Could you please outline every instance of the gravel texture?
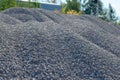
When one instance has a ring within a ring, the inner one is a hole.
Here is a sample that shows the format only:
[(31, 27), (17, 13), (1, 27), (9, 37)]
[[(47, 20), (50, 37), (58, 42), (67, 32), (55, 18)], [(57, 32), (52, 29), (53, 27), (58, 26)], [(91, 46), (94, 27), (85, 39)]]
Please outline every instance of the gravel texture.
[(120, 80), (120, 26), (115, 25), (111, 23), (108, 23), (97, 18), (93, 16), (85, 15), (78, 16), (68, 15), (56, 14), (52, 12), (46, 10), (40, 9), (34, 9), (16, 8), (12, 8), (0, 13), (0, 80)]

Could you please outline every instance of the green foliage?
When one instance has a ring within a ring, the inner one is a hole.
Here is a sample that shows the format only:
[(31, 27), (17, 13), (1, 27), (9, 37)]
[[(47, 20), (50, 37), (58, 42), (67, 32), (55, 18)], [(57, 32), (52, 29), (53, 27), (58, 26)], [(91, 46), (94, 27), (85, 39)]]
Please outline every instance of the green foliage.
[(37, 2), (37, 0), (28, 0), (28, 2), (26, 2), (19, 0), (17, 3), (17, 7), (21, 7), (32, 8), (40, 8), (40, 3)]
[(66, 10), (66, 4), (62, 4), (62, 13), (65, 14), (67, 13), (65, 12)]
[[(63, 4), (62, 7), (62, 13), (67, 14), (78, 14), (82, 6), (82, 8), (83, 12), (82, 11), (82, 15), (83, 13), (93, 15), (97, 16), (106, 21), (107, 21), (111, 22), (109, 21), (116, 23), (118, 18), (117, 18), (115, 14), (115, 10), (113, 9), (111, 5), (110, 4), (108, 9), (104, 9), (103, 6), (103, 2), (102, 4), (101, 0), (80, 0), (80, 2), (79, 2), (76, 0), (67, 0), (67, 4)], [(82, 5), (80, 8), (80, 3)]]
[(9, 8), (14, 7), (20, 7), (33, 8), (40, 8), (40, 3), (37, 2), (37, 0), (28, 0), (28, 2), (23, 1), (19, 0), (0, 0), (0, 11), (2, 11)]
[(16, 0), (0, 0), (0, 11), (4, 10), (8, 8), (15, 7), (16, 5)]
[[(40, 8), (40, 3), (37, 2), (37, 0), (33, 0), (32, 1), (30, 0), (28, 1), (28, 8)], [(33, 1), (33, 2), (32, 2)]]
[(71, 11), (67, 11), (67, 14), (74, 15), (79, 15), (83, 13), (80, 11), (78, 12), (74, 10), (69, 10)]
[(108, 19), (109, 21), (116, 22), (118, 19), (115, 14), (115, 10), (112, 8), (111, 4), (109, 4), (108, 15)]
[(84, 11), (86, 14), (90, 14), (95, 15), (97, 16), (102, 14), (103, 12), (103, 2), (102, 4), (101, 0), (85, 0), (84, 3), (83, 7), (84, 5)]
[(116, 24), (120, 25), (120, 21)]
[(101, 0), (83, 0), (84, 5), (83, 3), (83, 9), (86, 15), (87, 14), (93, 15), (97, 16), (106, 21), (110, 21), (116, 23), (116, 22), (118, 19), (115, 14), (115, 10), (112, 8), (111, 4), (109, 4), (109, 8), (108, 9), (104, 9), (103, 6), (103, 2), (102, 4)]
[(110, 22), (117, 23), (118, 17), (116, 17), (116, 15), (115, 11), (112, 7), (110, 3), (109, 5), (109, 8), (108, 9), (104, 9), (104, 13), (102, 14), (100, 18), (106, 21)]
[(67, 4), (65, 5), (63, 5), (62, 11), (63, 13), (67, 13), (67, 11), (74, 10), (78, 12), (80, 11), (80, 2), (79, 2), (76, 0), (67, 0)]
[(108, 23), (109, 20), (107, 14), (109, 13), (107, 11), (109, 10), (105, 9), (104, 9), (103, 13), (99, 16), (97, 16), (103, 20), (107, 21)]
[(56, 0), (52, 0), (52, 3), (56, 3)]

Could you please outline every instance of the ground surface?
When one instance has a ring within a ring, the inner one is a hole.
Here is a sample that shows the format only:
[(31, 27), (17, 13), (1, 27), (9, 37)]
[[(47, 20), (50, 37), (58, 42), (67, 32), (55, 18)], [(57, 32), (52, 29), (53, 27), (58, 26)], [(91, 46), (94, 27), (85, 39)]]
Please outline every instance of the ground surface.
[(0, 80), (120, 80), (120, 26), (117, 26), (113, 24), (110, 24), (99, 19), (93, 16), (84, 15), (82, 16), (76, 16), (57, 14), (45, 10), (39, 9), (32, 9), (16, 8), (12, 8), (0, 13)]

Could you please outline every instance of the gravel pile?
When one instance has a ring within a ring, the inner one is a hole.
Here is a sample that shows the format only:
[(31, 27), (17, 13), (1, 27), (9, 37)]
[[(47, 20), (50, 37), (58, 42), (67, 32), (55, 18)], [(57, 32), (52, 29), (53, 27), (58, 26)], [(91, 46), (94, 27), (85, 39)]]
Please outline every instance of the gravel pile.
[(40, 9), (34, 9), (16, 8), (12, 8), (0, 13), (0, 80), (120, 80), (120, 30), (119, 26), (112, 24), (107, 23), (93, 16), (85, 15), (78, 16), (68, 15), (56, 14), (52, 12), (46, 10)]

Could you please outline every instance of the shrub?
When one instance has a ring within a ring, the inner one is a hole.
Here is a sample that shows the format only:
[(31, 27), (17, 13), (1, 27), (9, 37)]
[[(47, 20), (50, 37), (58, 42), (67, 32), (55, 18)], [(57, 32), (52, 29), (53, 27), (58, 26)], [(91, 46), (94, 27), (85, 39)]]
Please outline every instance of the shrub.
[(67, 14), (74, 15), (79, 15), (83, 13), (80, 11), (78, 12), (74, 10), (71, 10), (67, 11)]

